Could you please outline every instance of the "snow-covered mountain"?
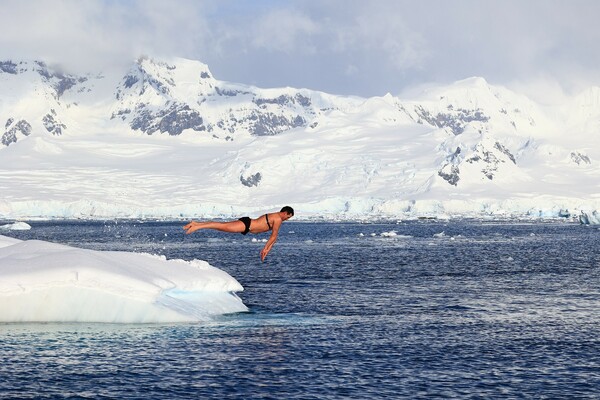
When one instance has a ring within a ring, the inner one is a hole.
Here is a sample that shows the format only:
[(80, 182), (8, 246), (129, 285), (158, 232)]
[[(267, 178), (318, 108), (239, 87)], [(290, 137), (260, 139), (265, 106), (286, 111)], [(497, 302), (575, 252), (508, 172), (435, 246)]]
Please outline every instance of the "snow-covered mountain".
[(0, 143), (0, 218), (53, 217), (162, 217), (227, 216), (273, 209), (288, 204), (296, 207), (300, 216), (355, 217), (377, 215), (392, 217), (450, 214), (471, 215), (493, 214), (556, 215), (600, 208), (600, 149), (600, 88), (595, 87), (559, 106), (542, 106), (522, 95), (488, 84), (483, 78), (470, 78), (447, 86), (431, 88), (410, 99), (390, 96), (366, 98), (338, 96), (306, 89), (283, 88), (265, 89), (217, 80), (204, 63), (184, 59), (162, 60), (141, 58), (118, 77), (92, 73), (77, 77), (37, 61), (0, 61)]

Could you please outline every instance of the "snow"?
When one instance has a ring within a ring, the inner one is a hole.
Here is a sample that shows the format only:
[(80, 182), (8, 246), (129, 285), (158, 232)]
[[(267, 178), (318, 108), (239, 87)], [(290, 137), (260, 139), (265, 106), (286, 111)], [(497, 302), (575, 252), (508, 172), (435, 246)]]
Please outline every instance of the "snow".
[[(90, 74), (60, 95), (55, 90), (58, 78), (45, 79), (29, 63), (18, 67), (28, 70), (20, 74), (0, 73), (0, 124), (7, 134), (20, 119), (31, 122), (31, 135), (16, 131), (16, 142), (0, 146), (0, 219), (53, 218), (224, 218), (255, 215), (290, 205), (297, 209), (296, 219), (349, 219), (478, 216), (524, 216), (542, 218), (579, 214), (579, 210), (600, 210), (600, 148), (598, 144), (599, 88), (593, 88), (558, 105), (542, 105), (505, 88), (494, 86), (481, 78), (471, 78), (449, 85), (432, 87), (407, 99), (388, 95), (366, 99), (333, 95), (305, 89), (284, 88), (264, 89), (217, 80), (204, 63), (180, 59), (161, 61), (143, 58), (120, 77), (105, 77)], [(175, 105), (202, 117), (202, 126), (167, 132), (177, 113), (155, 116)], [(50, 133), (41, 121), (47, 114), (66, 127), (60, 136)], [(134, 121), (146, 116), (153, 131), (134, 128)], [(301, 125), (291, 123), (300, 117)]]
[(37, 240), (21, 241), (0, 235), (0, 322), (93, 322), (116, 323), (145, 323), (206, 321), (217, 315), (248, 311), (245, 306), (235, 293), (243, 290), (242, 286), (231, 276), (203, 261), (168, 260), (163, 257), (129, 252), (93, 251)]

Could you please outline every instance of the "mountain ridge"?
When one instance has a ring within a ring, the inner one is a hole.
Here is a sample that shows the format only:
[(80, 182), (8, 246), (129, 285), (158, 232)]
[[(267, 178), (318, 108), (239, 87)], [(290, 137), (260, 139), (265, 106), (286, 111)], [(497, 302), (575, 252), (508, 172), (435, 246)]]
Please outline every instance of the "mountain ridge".
[[(308, 89), (282, 88), (265, 89), (215, 79), (206, 63), (185, 59), (159, 60), (142, 56), (121, 76), (110, 77), (97, 73), (74, 75), (56, 70), (39, 61), (0, 61), (0, 127), (0, 183), (6, 194), (0, 202), (0, 216), (136, 216), (227, 215), (290, 203), (300, 204), (310, 215), (405, 215), (456, 214), (563, 215), (566, 211), (599, 208), (598, 151), (594, 139), (600, 127), (600, 88), (594, 87), (556, 107), (543, 106), (522, 95), (488, 83), (484, 78), (474, 77), (429, 89), (410, 99), (387, 95), (368, 98), (334, 95)], [(56, 189), (42, 179), (44, 168), (68, 179), (67, 184), (53, 178)], [(98, 172), (98, 192), (89, 181), (93, 171)], [(147, 174), (156, 184), (155, 188), (142, 183)], [(28, 182), (29, 190), (20, 190), (18, 179)], [(175, 192), (186, 193), (175, 201), (169, 199)], [(176, 163), (179, 156), (185, 160), (185, 167)], [(115, 171), (113, 178), (106, 176), (106, 170)], [(199, 199), (202, 205), (188, 206)]]

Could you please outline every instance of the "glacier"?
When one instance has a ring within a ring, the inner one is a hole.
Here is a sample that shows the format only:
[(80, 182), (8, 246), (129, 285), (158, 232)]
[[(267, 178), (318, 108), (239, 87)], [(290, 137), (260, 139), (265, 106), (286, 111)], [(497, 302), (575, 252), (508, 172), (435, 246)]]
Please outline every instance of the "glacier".
[(600, 225), (600, 212), (597, 211), (599, 210), (589, 211), (584, 211), (582, 210), (579, 216), (579, 220), (581, 224), (588, 225)]
[(90, 322), (113, 323), (153, 323), (209, 321), (217, 315), (249, 311), (235, 293), (243, 290), (242, 286), (229, 274), (202, 261), (167, 260), (163, 257), (140, 253), (88, 250), (37, 240), (22, 241), (0, 235), (0, 322)]
[(421, 216), (576, 217), (581, 210), (600, 209), (600, 149), (597, 139), (600, 128), (600, 88), (594, 87), (559, 104), (540, 104), (520, 94), (475, 77), (445, 85), (432, 86), (404, 97), (390, 95), (368, 98), (334, 95), (308, 89), (282, 88), (267, 89), (215, 79), (207, 65), (195, 60), (141, 58), (135, 61), (128, 70), (114, 76), (95, 73), (75, 76), (60, 72), (39, 61), (0, 61), (0, 221), (42, 218), (227, 218), (244, 214), (258, 214), (291, 203), (301, 219), (411, 218)]

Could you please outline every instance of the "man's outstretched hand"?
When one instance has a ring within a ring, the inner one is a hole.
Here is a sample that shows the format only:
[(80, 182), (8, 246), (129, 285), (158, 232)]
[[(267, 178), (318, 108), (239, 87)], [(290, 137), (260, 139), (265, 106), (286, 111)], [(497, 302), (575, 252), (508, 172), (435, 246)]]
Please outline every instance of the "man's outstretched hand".
[(268, 254), (270, 249), (263, 248), (260, 253), (262, 263), (265, 259)]
[(197, 225), (194, 221), (191, 221), (191, 222), (184, 226), (183, 229), (184, 229), (186, 234), (190, 234), (198, 230)]

